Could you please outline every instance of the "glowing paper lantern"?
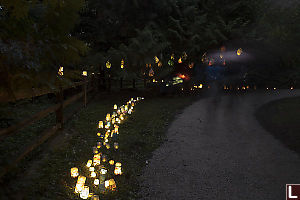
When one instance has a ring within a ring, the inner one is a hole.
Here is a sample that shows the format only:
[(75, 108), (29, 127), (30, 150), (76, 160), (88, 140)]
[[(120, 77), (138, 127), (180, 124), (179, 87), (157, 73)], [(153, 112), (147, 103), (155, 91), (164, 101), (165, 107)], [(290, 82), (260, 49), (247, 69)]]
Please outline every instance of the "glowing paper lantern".
[(58, 74), (61, 76), (63, 76), (63, 67), (60, 67), (58, 71)]
[(90, 176), (93, 178), (96, 177), (96, 173), (93, 171), (92, 171)]
[(162, 62), (160, 60), (158, 63), (158, 67), (161, 67), (162, 66)]
[(87, 164), (86, 165), (87, 167), (91, 167), (91, 166), (93, 162), (92, 160), (88, 160)]
[(240, 48), (237, 50), (237, 54), (238, 56), (242, 55), (243, 51), (242, 48)]
[(109, 189), (113, 191), (116, 189), (116, 184), (114, 180), (115, 179), (111, 179), (106, 181), (105, 182), (105, 188)]
[(97, 142), (97, 147), (98, 149), (101, 148), (102, 144), (101, 146), (101, 142)]
[(109, 163), (110, 165), (114, 165), (114, 160), (110, 160)]
[(110, 121), (111, 119), (109, 112), (106, 116), (106, 121)]
[(119, 162), (115, 164), (115, 168), (114, 173), (116, 175), (121, 175), (122, 173), (121, 166), (121, 162), (120, 164)]
[(95, 154), (93, 158), (94, 167), (95, 166), (100, 165), (101, 154), (99, 153), (97, 154)]
[(182, 58), (180, 57), (178, 61), (178, 63), (182, 63)]
[(154, 57), (155, 63), (159, 63), (159, 60), (157, 56)]
[(94, 172), (95, 170), (95, 168), (94, 167), (90, 167), (89, 170), (90, 172)]
[(71, 169), (71, 177), (75, 178), (79, 175), (78, 168), (74, 167), (72, 168)]
[(124, 60), (122, 58), (121, 63), (121, 69), (125, 68), (124, 67)]
[(85, 199), (87, 199), (89, 196), (89, 187), (88, 186), (84, 186), (84, 187), (80, 194), (80, 198)]
[(103, 121), (99, 121), (99, 125), (98, 126), (99, 128), (103, 128), (104, 126), (103, 125)]
[(106, 162), (107, 160), (107, 159), (106, 155), (103, 155), (102, 158), (102, 162)]
[(109, 69), (111, 68), (111, 62), (110, 64), (109, 59), (106, 63), (106, 68)]
[(83, 176), (79, 176), (77, 180), (76, 187), (75, 188), (75, 192), (78, 193), (82, 191), (83, 190), (86, 179), (87, 178)]
[(96, 154), (98, 153), (98, 151), (97, 147), (93, 147), (93, 153)]
[(99, 185), (100, 182), (99, 179), (95, 179), (94, 181), (94, 185), (97, 185), (95, 186)]
[(154, 72), (152, 68), (149, 70), (149, 76), (154, 76)]
[(119, 148), (119, 145), (116, 141), (114, 144), (114, 148), (117, 149)]
[(175, 55), (173, 53), (171, 56), (171, 60), (174, 60), (175, 59)]
[(194, 63), (193, 62), (189, 64), (189, 68), (192, 69), (194, 67)]
[(83, 71), (82, 74), (83, 76), (87, 76), (87, 71)]
[(116, 109), (118, 108), (116, 104), (114, 106), (114, 110), (118, 110)]
[(100, 199), (98, 195), (93, 195), (91, 199), (92, 200), (99, 200)]

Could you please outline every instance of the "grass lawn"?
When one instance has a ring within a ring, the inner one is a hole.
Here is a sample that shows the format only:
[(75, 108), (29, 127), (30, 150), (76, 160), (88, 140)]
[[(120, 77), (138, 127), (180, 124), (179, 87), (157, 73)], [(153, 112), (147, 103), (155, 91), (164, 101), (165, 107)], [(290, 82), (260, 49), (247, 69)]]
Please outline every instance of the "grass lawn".
[[(75, 179), (70, 178), (70, 168), (76, 166), (80, 170), (85, 168), (86, 161), (92, 158), (92, 147), (97, 143), (97, 122), (105, 118), (106, 113), (111, 112), (114, 104), (122, 105), (129, 99), (129, 95), (120, 95), (116, 97), (97, 97), (89, 104), (87, 108), (79, 112), (73, 120), (66, 124), (65, 130), (42, 146), (40, 151), (34, 153), (17, 167), (28, 169), (24, 173), (20, 172), (14, 176), (11, 173), (6, 179), (7, 191), (14, 193), (16, 197), (27, 199), (79, 199), (78, 195), (74, 195)], [(139, 188), (137, 179), (146, 163), (146, 160), (150, 158), (152, 151), (156, 149), (164, 141), (166, 129), (169, 123), (178, 112), (188, 105), (192, 103), (194, 97), (148, 97), (137, 104), (132, 115), (128, 116), (126, 120), (120, 125), (118, 138), (119, 150), (114, 159), (122, 163), (123, 175), (116, 177), (117, 191), (100, 195), (100, 199), (135, 199)], [(0, 199), (4, 198), (0, 194)]]
[(296, 97), (294, 98), (288, 98), (271, 102), (262, 106), (256, 113), (256, 116), (262, 126), (271, 133), (286, 146), (300, 155), (300, 97)]

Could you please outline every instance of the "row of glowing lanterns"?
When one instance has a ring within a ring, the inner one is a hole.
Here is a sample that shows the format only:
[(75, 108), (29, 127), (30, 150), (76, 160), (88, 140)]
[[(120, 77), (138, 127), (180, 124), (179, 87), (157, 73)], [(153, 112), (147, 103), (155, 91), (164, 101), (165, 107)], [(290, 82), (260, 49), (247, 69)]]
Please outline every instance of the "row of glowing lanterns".
[[(105, 190), (113, 191), (116, 190), (116, 183), (113, 178), (106, 180), (108, 171), (110, 169), (106, 169), (102, 163), (108, 162), (110, 166), (114, 166), (114, 170), (113, 174), (116, 176), (118, 175), (122, 175), (122, 165), (120, 162), (116, 162), (112, 159), (108, 159), (108, 156), (103, 153), (104, 149), (111, 149), (110, 140), (115, 137), (119, 134), (119, 125), (125, 118), (127, 114), (132, 114), (135, 104), (145, 98), (139, 97), (135, 99), (131, 98), (126, 104), (119, 107), (116, 105), (113, 106), (114, 111), (112, 114), (108, 113), (104, 121), (99, 121), (98, 125), (99, 131), (96, 136), (99, 140), (93, 148), (93, 159), (87, 161), (86, 165), (86, 169), (82, 170), (89, 174), (89, 178), (92, 179), (93, 186), (99, 188), (100, 192), (105, 192)], [(79, 194), (80, 198), (85, 199), (90, 197), (94, 200), (99, 200), (99, 195), (94, 194), (90, 192), (90, 187), (86, 185), (87, 177), (83, 175), (80, 175), (78, 167), (74, 167), (70, 170), (72, 178), (78, 178), (75, 187), (75, 193)], [(113, 142), (113, 150), (118, 150), (120, 145), (116, 142)]]
[[(183, 60), (186, 60), (187, 58), (188, 57), (186, 52), (183, 52), (183, 54), (180, 58), (179, 56), (178, 62), (179, 64), (183, 62)], [(168, 61), (168, 65), (173, 66), (174, 64), (175, 55), (173, 54), (172, 53), (170, 60)], [(160, 67), (162, 66), (162, 63), (156, 55), (154, 58), (156, 64)], [(153, 76), (154, 74), (154, 72), (152, 68), (151, 68), (151, 64), (146, 64), (146, 68), (150, 67), (149, 76)], [(202, 57), (202, 62), (205, 62), (207, 59), (207, 53), (205, 52)], [(238, 56), (242, 55), (243, 51), (240, 47), (236, 52)], [(110, 69), (112, 65), (111, 64), (109, 60), (106, 63), (106, 68), (109, 69)], [(63, 76), (63, 67), (60, 67), (58, 73), (61, 76)], [(125, 64), (125, 62), (123, 58), (121, 61), (121, 66), (120, 64), (121, 69), (123, 69)], [(190, 63), (189, 66), (189, 68), (193, 68), (194, 64), (195, 63)], [(87, 71), (83, 71), (82, 75), (85, 76), (87, 76)], [(208, 65), (212, 65), (213, 64), (213, 60), (210, 60)], [(220, 54), (220, 58), (223, 58), (223, 56), (224, 55)], [(225, 59), (224, 61), (224, 66), (225, 64)]]
[[(234, 88), (231, 86), (224, 85), (223, 88), (225, 90), (234, 90), (232, 89), (241, 90), (245, 90), (250, 89), (250, 86), (243, 86)], [(201, 85), (194, 85), (192, 89), (191, 87), (191, 90), (193, 90), (193, 88), (198, 89), (202, 89), (203, 88), (203, 84), (199, 84)], [(267, 87), (266, 89), (269, 90), (277, 90), (277, 88), (276, 87), (272, 88)], [(290, 90), (294, 90), (294, 87), (292, 86), (291, 85)], [(253, 89), (255, 90), (258, 88), (255, 86), (253, 86)], [(210, 87), (208, 84), (207, 88), (209, 89)], [(183, 91), (183, 88), (182, 89)]]
[[(63, 76), (64, 75), (63, 70), (64, 70), (63, 67), (60, 66), (58, 71), (58, 75), (61, 76)], [(106, 62), (106, 68), (109, 69), (111, 68), (111, 64), (109, 60)], [(125, 64), (125, 62), (123, 58), (121, 61), (121, 69), (123, 69)], [(82, 74), (83, 76), (87, 76), (87, 71), (83, 71)]]

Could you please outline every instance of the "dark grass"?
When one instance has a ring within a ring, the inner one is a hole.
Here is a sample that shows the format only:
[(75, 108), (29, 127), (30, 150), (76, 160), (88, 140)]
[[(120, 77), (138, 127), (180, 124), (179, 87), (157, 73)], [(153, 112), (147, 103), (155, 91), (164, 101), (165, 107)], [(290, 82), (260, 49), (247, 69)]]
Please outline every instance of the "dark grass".
[(264, 105), (257, 110), (256, 116), (261, 125), (267, 130), (276, 138), (282, 142), (285, 146), (294, 151), (300, 156), (300, 97), (295, 97), (293, 98), (288, 98), (280, 100), (274, 101)]
[[(16, 170), (17, 175), (9, 174), (14, 180), (8, 180), (9, 189), (14, 192), (19, 194), (23, 199), (80, 199), (74, 193), (75, 180), (71, 178), (69, 174), (70, 168), (76, 166), (80, 169), (85, 169), (85, 162), (92, 157), (92, 147), (97, 143), (97, 122), (105, 117), (105, 114), (112, 111), (112, 107), (115, 103), (119, 105), (126, 102), (132, 96), (137, 96), (133, 94), (122, 94), (115, 96), (104, 96), (96, 98), (87, 108), (79, 112), (77, 116), (65, 126), (65, 130), (61, 134), (65, 137), (58, 136), (58, 139), (52, 139), (47, 143), (43, 145), (19, 165), (28, 166), (27, 170), (35, 165), (32, 173), (22, 172), (28, 175), (26, 178), (20, 178), (22, 170)], [(112, 152), (108, 156), (114, 156), (114, 159), (121, 162), (124, 170), (124, 174), (116, 179), (118, 188), (116, 192), (101, 195), (101, 199), (134, 199), (137, 197), (138, 185), (138, 177), (145, 165), (145, 161), (151, 157), (151, 153), (164, 141), (166, 128), (178, 111), (188, 105), (193, 101), (193, 97), (166, 97), (164, 98), (152, 97), (146, 99), (138, 104), (135, 108), (135, 112), (124, 121), (120, 128), (120, 134), (118, 138), (120, 148), (117, 153)], [(45, 153), (44, 149), (48, 149)], [(22, 166), (17, 167), (22, 169)]]

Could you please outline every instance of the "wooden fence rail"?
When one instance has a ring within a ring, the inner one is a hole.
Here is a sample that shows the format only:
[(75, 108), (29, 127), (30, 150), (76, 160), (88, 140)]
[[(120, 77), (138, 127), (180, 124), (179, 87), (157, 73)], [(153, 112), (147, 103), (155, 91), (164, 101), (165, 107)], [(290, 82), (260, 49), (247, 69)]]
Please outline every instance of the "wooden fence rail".
[[(84, 80), (76, 83), (70, 87), (60, 87), (58, 91), (55, 93), (57, 100), (57, 104), (54, 105), (33, 115), (33, 116), (5, 129), (0, 129), (0, 141), (6, 138), (5, 137), (13, 134), (22, 129), (43, 118), (47, 116), (51, 113), (55, 112), (56, 120), (56, 124), (42, 133), (40, 138), (35, 141), (24, 149), (21, 154), (14, 159), (6, 166), (1, 170), (0, 174), (0, 178), (1, 178), (17, 165), (23, 158), (46, 141), (58, 131), (63, 129), (64, 124), (74, 113), (68, 116), (64, 116), (63, 109), (67, 106), (81, 98), (83, 99), (83, 107), (86, 107), (87, 103), (87, 94), (92, 90), (96, 88), (93, 80), (91, 81)], [(109, 78), (109, 80), (104, 80), (103, 83), (108, 83), (108, 87), (105, 89), (110, 90), (111, 88), (111, 83), (112, 81), (116, 82), (120, 81), (120, 89), (123, 89), (124, 87), (123, 83), (129, 83), (132, 87), (130, 88), (136, 88), (136, 79), (129, 80), (125, 80), (121, 79), (118, 80)], [(77, 87), (78, 86), (82, 86), (82, 91), (74, 95), (66, 100), (64, 100), (64, 91), (73, 87)], [(89, 88), (89, 83), (92, 85)], [(43, 94), (48, 94), (44, 92)], [(78, 110), (74, 111), (77, 112)]]

